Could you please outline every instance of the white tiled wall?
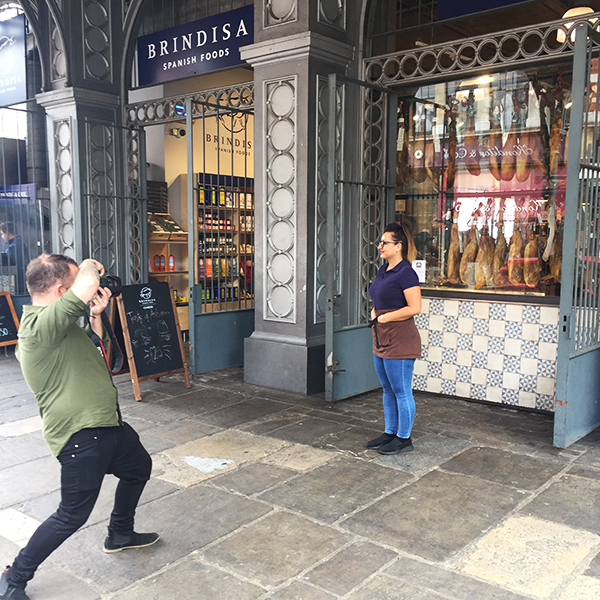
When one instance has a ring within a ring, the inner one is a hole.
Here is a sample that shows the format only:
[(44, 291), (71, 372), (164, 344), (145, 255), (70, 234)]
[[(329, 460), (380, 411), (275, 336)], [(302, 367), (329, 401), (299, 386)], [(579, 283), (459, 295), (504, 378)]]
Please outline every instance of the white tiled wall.
[(422, 339), (422, 358), (416, 361), (413, 382), (413, 389), (539, 409), (553, 410), (555, 389), (558, 336), (558, 307), (509, 304), (496, 302), (468, 301), (424, 298), (421, 312), (415, 319)]

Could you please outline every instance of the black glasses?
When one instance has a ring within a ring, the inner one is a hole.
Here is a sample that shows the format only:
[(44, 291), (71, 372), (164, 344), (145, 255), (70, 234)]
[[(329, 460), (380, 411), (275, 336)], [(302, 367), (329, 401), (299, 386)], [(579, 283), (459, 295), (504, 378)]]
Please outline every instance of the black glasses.
[(381, 240), (375, 244), (378, 247), (384, 246), (387, 244), (396, 244), (396, 242), (390, 241)]

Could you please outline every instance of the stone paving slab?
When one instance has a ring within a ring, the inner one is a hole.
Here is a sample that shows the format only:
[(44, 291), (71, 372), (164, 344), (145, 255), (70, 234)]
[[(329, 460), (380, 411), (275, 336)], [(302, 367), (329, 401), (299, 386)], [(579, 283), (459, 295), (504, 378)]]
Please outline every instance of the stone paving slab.
[(33, 460), (51, 456), (48, 446), (43, 438), (41, 432), (36, 432), (5, 439), (0, 439), (0, 470)]
[(568, 586), (557, 598), (557, 600), (597, 600), (600, 596), (600, 581), (586, 576), (581, 576), (576, 579), (568, 585)]
[(516, 490), (465, 476), (433, 471), (398, 491), (394, 492), (361, 511), (340, 522), (340, 527), (395, 549), (433, 561), (444, 561), (480, 536), (482, 532), (491, 527), (511, 511), (522, 499)]
[(491, 448), (475, 447), (466, 450), (451, 460), (440, 465), (441, 469), (451, 472), (459, 473), (514, 487), (533, 491), (544, 484), (563, 469), (564, 465), (555, 461), (544, 460)]
[(269, 506), (216, 489), (199, 485), (159, 499), (140, 508), (136, 515), (136, 531), (158, 531), (162, 539), (152, 547), (113, 554), (106, 554), (101, 550), (106, 533), (104, 524), (95, 525), (79, 531), (64, 543), (49, 559), (75, 575), (108, 592), (119, 590), (154, 573), (169, 564), (186, 557), (192, 552), (234, 531), (242, 525), (248, 524), (272, 510)]
[(319, 565), (304, 575), (304, 579), (335, 594), (344, 595), (349, 592), (386, 565), (397, 559), (397, 554), (393, 551), (371, 543), (361, 541), (344, 548), (334, 556)]
[(375, 450), (371, 450), (370, 452), (376, 462), (381, 465), (395, 468), (412, 473), (420, 473), (431, 469), (446, 461), (469, 446), (469, 442), (463, 439), (449, 438), (439, 435), (427, 434), (415, 441), (414, 446), (415, 450), (411, 452), (394, 455), (381, 455)]
[(335, 457), (335, 453), (299, 444), (294, 444), (282, 447), (281, 449), (263, 459), (265, 463), (299, 471), (304, 471), (314, 468), (327, 462)]
[(273, 431), (270, 435), (279, 439), (295, 443), (308, 445), (319, 444), (320, 438), (334, 433), (338, 434), (350, 428), (349, 425), (341, 424), (337, 421), (314, 417), (307, 417), (299, 421), (290, 425), (282, 427)]
[(196, 598), (204, 600), (254, 600), (264, 595), (264, 589), (251, 583), (239, 579), (232, 575), (212, 566), (204, 564), (197, 557), (193, 556), (157, 575), (150, 577), (134, 588), (112, 596), (116, 600), (165, 600), (169, 598), (178, 598), (182, 600), (191, 600)]
[(448, 597), (436, 593), (405, 582), (401, 582), (385, 574), (378, 574), (357, 590), (346, 596), (346, 600), (447, 600)]
[(39, 431), (42, 429), (42, 421), (40, 415), (9, 423), (0, 426), (0, 437), (6, 437), (10, 438), (27, 434)]
[(564, 475), (556, 482), (551, 485), (520, 510), (522, 514), (535, 516), (541, 519), (563, 524), (576, 529), (587, 530), (600, 535), (600, 481), (569, 475)]
[(56, 458), (49, 456), (0, 470), (0, 508), (4, 508), (42, 495), (60, 488), (60, 466)]
[(335, 597), (328, 593), (298, 581), (294, 581), (288, 586), (268, 596), (268, 600), (334, 600)]
[(91, 586), (61, 569), (60, 569), (45, 562), (36, 574), (35, 578), (28, 584), (26, 592), (34, 600), (98, 600), (102, 597), (99, 592)]
[(470, 552), (461, 569), (466, 573), (495, 584), (500, 585), (521, 593), (545, 597), (553, 593), (591, 551), (600, 544), (600, 536), (586, 531), (577, 530), (558, 524), (531, 517), (519, 516), (508, 519), (502, 526), (495, 528), (478, 541), (474, 550)]
[(258, 419), (253, 419), (247, 423), (237, 425), (236, 429), (260, 435), (267, 435), (280, 428), (297, 423), (306, 418), (306, 413), (294, 408), (288, 408), (284, 410)]
[(293, 470), (279, 467), (259, 462), (255, 462), (244, 466), (234, 471), (215, 477), (210, 481), (214, 485), (219, 486), (238, 493), (249, 496), (259, 493), (277, 484), (296, 476), (297, 472)]
[(346, 534), (296, 515), (283, 512), (275, 512), (237, 532), (225, 539), (217, 542), (203, 552), (206, 560), (230, 572), (235, 572), (248, 579), (266, 587), (279, 585), (326, 558), (333, 552), (347, 543), (350, 537)]
[(384, 571), (388, 575), (408, 583), (418, 581), (421, 587), (457, 600), (522, 600), (524, 596), (486, 583), (461, 574), (456, 573), (434, 565), (404, 557), (400, 558)]
[(380, 497), (385, 493), (401, 486), (411, 479), (409, 475), (387, 468), (371, 464), (367, 461), (351, 458), (337, 458), (321, 466), (290, 481), (281, 484), (257, 497), (265, 501), (294, 511), (327, 523), (332, 523)]
[(260, 398), (254, 399), (246, 399), (242, 398), (242, 401), (201, 415), (202, 422), (225, 428), (231, 428), (250, 420), (281, 412), (288, 408), (286, 404), (276, 401)]

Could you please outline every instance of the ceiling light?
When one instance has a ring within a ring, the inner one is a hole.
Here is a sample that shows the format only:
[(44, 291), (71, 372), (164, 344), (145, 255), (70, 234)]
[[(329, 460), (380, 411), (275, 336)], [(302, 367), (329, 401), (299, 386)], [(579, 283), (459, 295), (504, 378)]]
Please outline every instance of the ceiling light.
[[(586, 14), (593, 13), (594, 11), (591, 7), (585, 6), (576, 6), (571, 8), (565, 12), (562, 18), (565, 19), (569, 19), (585, 15)], [(562, 30), (558, 30), (556, 38), (558, 43), (564, 43), (566, 40), (566, 33)], [(567, 30), (573, 26), (574, 22), (570, 21), (563, 24)], [(575, 36), (574, 30), (571, 35), (571, 41), (574, 42)], [(597, 19), (590, 19), (590, 21), (593, 25)]]

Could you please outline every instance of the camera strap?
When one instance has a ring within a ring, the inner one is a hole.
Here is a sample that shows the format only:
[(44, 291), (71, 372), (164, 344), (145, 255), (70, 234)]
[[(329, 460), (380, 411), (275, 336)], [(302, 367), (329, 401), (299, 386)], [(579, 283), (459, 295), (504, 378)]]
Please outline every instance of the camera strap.
[(108, 369), (112, 374), (116, 374), (120, 372), (123, 366), (124, 360), (124, 356), (115, 334), (111, 323), (106, 311), (102, 311), (101, 316), (102, 323), (104, 328), (107, 332), (112, 346), (113, 361), (112, 367), (109, 362), (105, 346), (101, 338), (92, 332), (91, 338), (94, 343), (100, 350), (106, 362)]

